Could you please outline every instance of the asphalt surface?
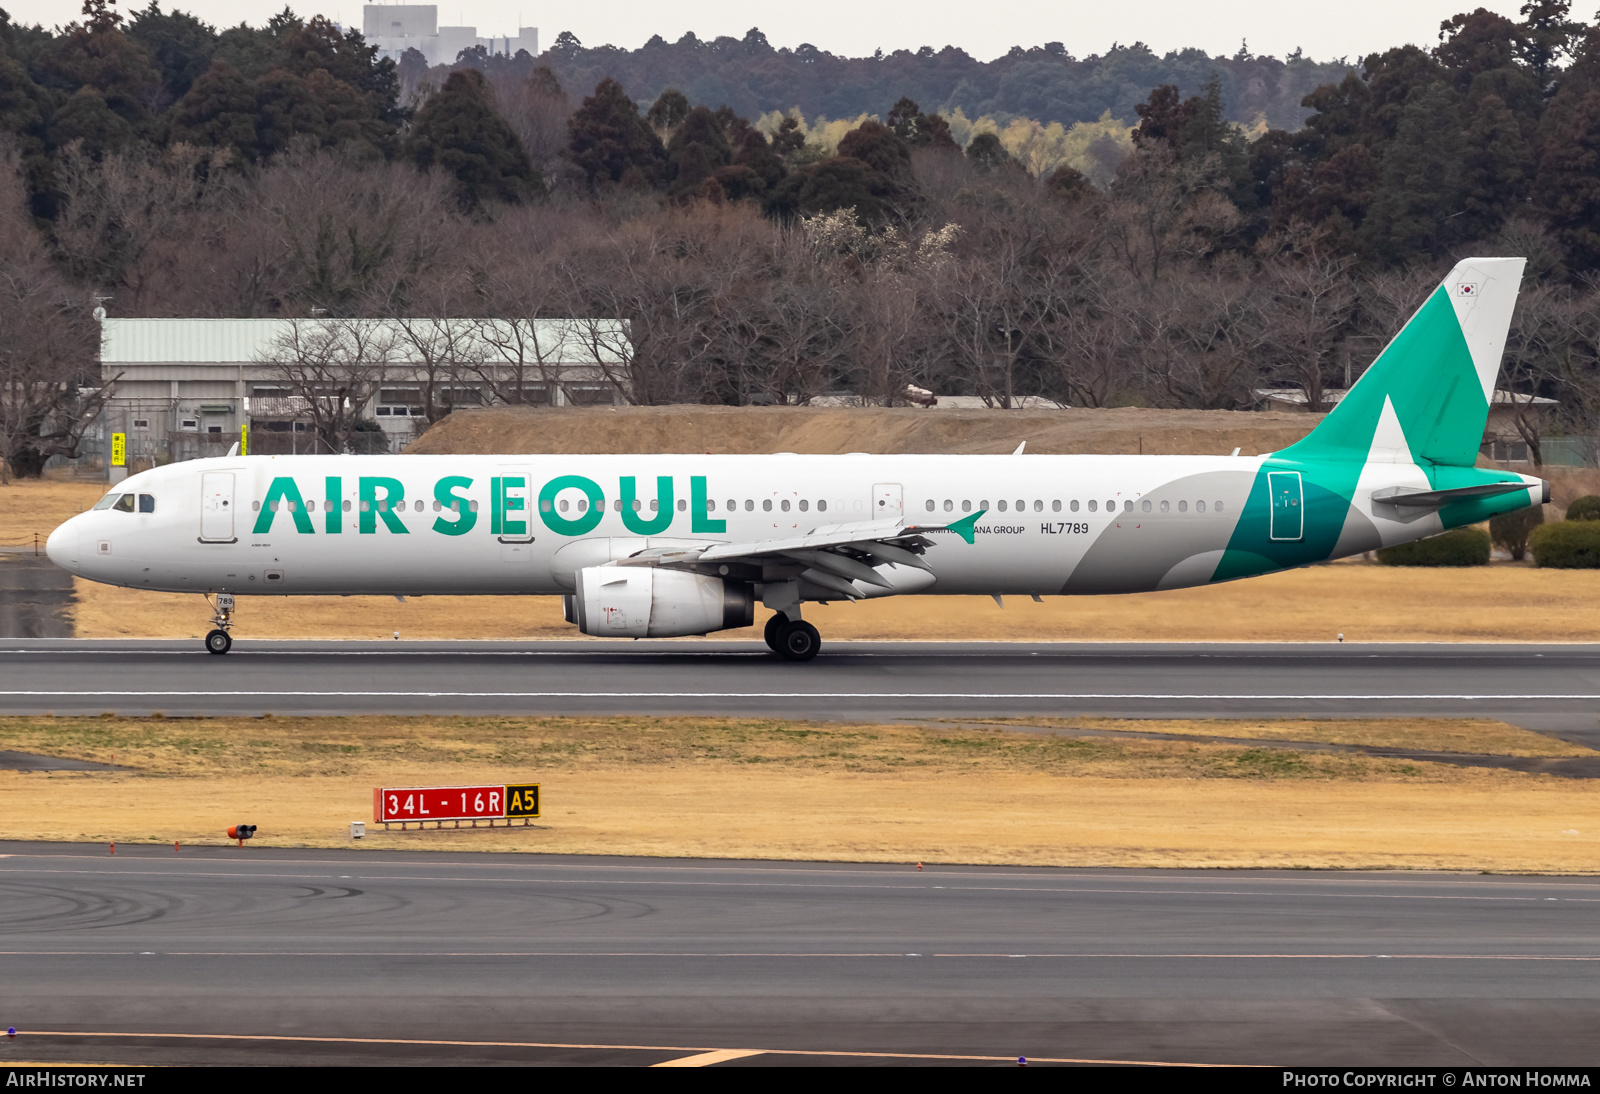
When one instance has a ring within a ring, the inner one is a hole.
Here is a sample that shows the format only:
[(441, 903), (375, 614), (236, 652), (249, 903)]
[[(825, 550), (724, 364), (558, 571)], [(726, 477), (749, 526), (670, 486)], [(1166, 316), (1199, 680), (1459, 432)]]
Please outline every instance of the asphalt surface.
[(757, 643), (676, 641), (600, 642), (294, 642), (239, 639), (226, 657), (209, 656), (196, 641), (0, 640), (0, 713), (165, 713), (169, 714), (354, 713), (670, 713), (841, 718), (976, 718), (1025, 715), (1102, 714), (1138, 717), (1276, 715), (1488, 715), (1600, 743), (1600, 645), (832, 643), (810, 664), (785, 663)]
[(722, 1066), (1055, 1060), (1284, 1064), (1569, 1065), (1600, 1063), (1600, 951), (1598, 879), (1401, 874), (1133, 871), (731, 862), (218, 847), (182, 849), (0, 843), (0, 1024), (18, 1027), (16, 1040), (0, 1040), (0, 1062), (213, 1063), (656, 1063), (718, 1051)]

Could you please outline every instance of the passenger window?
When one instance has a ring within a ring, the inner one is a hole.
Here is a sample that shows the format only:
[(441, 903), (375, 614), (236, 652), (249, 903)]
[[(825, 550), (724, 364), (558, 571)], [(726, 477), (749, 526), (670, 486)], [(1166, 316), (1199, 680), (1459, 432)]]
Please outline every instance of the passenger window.
[(1204, 513), (1206, 510), (1206, 503), (1203, 501), (1197, 501), (1196, 506), (1196, 513)]
[(737, 501), (734, 499), (728, 499), (727, 506), (728, 511), (732, 512), (737, 509)]
[(944, 511), (949, 512), (953, 511), (954, 505), (953, 501), (949, 499), (945, 499), (943, 505)]
[(972, 507), (970, 500), (963, 500), (961, 504), (961, 508), (963, 512), (970, 512)]
[(825, 512), (827, 509), (827, 504), (825, 500), (819, 500), (817, 503), (817, 508), (819, 512)]
[(1007, 502), (1003, 499), (998, 502), (998, 510), (1001, 512), (1007, 512)]
[(1141, 501), (1141, 510), (1146, 513), (1152, 512), (1152, 504), (1150, 500), (1146, 499), (1146, 500)]
[(560, 499), (557, 503), (557, 507), (559, 511), (564, 513), (568, 511), (569, 507), (569, 502), (565, 499)]
[(771, 499), (763, 499), (762, 507), (763, 511), (770, 512), (772, 509), (772, 504)]
[(479, 511), (479, 503), (475, 500), (471, 500), (468, 504), (469, 511), (475, 513)]
[(389, 507), (389, 502), (387, 499), (379, 500), (378, 506), (378, 510), (380, 513), (388, 511)]
[(1180, 500), (1178, 503), (1178, 512), (1183, 513), (1187, 512), (1188, 508), (1188, 504), (1186, 500)]
[[(92, 507), (91, 511), (103, 510), (111, 508), (122, 495), (117, 494), (106, 494)], [(259, 501), (256, 506), (259, 508)]]
[(131, 494), (123, 494), (118, 497), (112, 507), (115, 511), (132, 512), (135, 510), (135, 495)]
[(1134, 502), (1130, 499), (1124, 500), (1124, 512), (1132, 512), (1134, 508)]
[[(1044, 507), (1042, 500), (1036, 499), (1034, 502), (1034, 512), (1042, 512)], [(1059, 511), (1059, 502), (1056, 507)]]
[(347, 499), (342, 502), (342, 512), (350, 512), (352, 507), (350, 500)]
[[(708, 512), (715, 512), (717, 508), (717, 502), (713, 499), (707, 499), (706, 506)], [(681, 501), (680, 506), (681, 508), (682, 502)]]
[(1052, 511), (1059, 513), (1062, 509), (1061, 501), (1058, 499), (1052, 501)]
[(808, 511), (809, 505), (808, 500), (803, 499), (798, 502), (799, 509), (802, 513)]
[(149, 494), (139, 494), (139, 511), (142, 513), (153, 513), (155, 510), (155, 499), (153, 495)]
[[(686, 511), (687, 507), (687, 500), (679, 498), (677, 502), (677, 509), (681, 512)], [(715, 503), (708, 502), (708, 506)]]
[(363, 499), (360, 503), (360, 512), (366, 512), (370, 511), (370, 501)]
[[(640, 499), (634, 498), (636, 499), (632, 499), (631, 508), (634, 512), (639, 512), (642, 508), (642, 503)], [(618, 511), (620, 511), (620, 505), (617, 505)]]
[(749, 512), (754, 510), (754, 502), (750, 499), (746, 499), (744, 505), (745, 511)]
[(1160, 502), (1160, 511), (1164, 513), (1168, 512), (1170, 509), (1170, 503), (1167, 499)]
[(780, 507), (783, 512), (788, 512), (791, 508), (790, 502), (787, 500), (781, 500)]
[[(616, 499), (613, 499), (613, 511), (617, 512), (621, 512), (622, 508), (622, 503), (620, 498)], [(637, 500), (636, 502), (636, 509), (637, 507)]]
[(1115, 512), (1117, 507), (1115, 500), (1108, 500), (1105, 507), (1107, 512)]
[[(542, 498), (540, 505), (540, 511), (546, 513), (552, 512), (553, 504), (550, 498)], [(440, 508), (436, 502), (435, 507), (436, 511)]]
[[(649, 508), (653, 512), (659, 512), (659, 499), (651, 499)], [(637, 509), (637, 502), (636, 507)]]
[[(261, 507), (261, 503), (259, 499), (252, 502), (252, 511), (259, 511)], [(102, 506), (97, 505), (96, 508), (101, 508)]]
[(1075, 499), (1070, 501), (1069, 508), (1071, 512), (1079, 512), (1079, 501)]
[(1213, 507), (1215, 512), (1219, 513), (1223, 512), (1223, 503), (1220, 501), (1215, 502)]
[(935, 509), (935, 501), (931, 499), (926, 500), (926, 510), (932, 513)]
[(1097, 511), (1098, 505), (1096, 500), (1091, 499), (1087, 503), (1087, 510), (1092, 513)]
[[(413, 508), (415, 512), (420, 513), (424, 511), (424, 501), (421, 499), (417, 499), (414, 504)], [(308, 505), (308, 508), (314, 508), (314, 506)]]
[[(460, 511), (461, 502), (457, 499), (450, 502), (450, 510), (454, 513), (459, 513)], [(546, 511), (548, 511), (549, 505), (548, 500), (546, 500)]]
[(272, 512), (277, 513), (280, 509), (281, 501), (273, 501), (268, 504), (268, 509)]
[(1026, 501), (1019, 499), (1016, 503), (1016, 512), (1024, 512), (1026, 509)]

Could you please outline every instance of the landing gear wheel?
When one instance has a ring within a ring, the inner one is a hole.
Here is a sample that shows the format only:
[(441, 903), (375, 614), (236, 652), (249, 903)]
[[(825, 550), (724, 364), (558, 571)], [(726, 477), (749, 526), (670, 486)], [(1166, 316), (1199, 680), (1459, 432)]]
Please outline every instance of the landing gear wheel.
[(775, 652), (781, 652), (779, 646), (779, 629), (788, 622), (787, 616), (780, 612), (773, 615), (765, 625), (764, 636), (765, 643)]
[(222, 655), (228, 653), (231, 647), (231, 637), (226, 630), (219, 629), (213, 629), (206, 635), (205, 644), (208, 652), (214, 655)]
[(787, 660), (801, 662), (809, 661), (816, 656), (820, 648), (820, 636), (816, 628), (803, 620), (798, 620), (791, 623), (787, 621), (778, 631), (778, 652)]

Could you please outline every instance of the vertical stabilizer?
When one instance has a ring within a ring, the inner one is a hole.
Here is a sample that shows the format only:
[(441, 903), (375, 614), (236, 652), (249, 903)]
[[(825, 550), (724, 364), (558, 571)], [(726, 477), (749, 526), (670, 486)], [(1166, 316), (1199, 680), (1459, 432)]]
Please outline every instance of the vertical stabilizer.
[(1291, 459), (1393, 462), (1401, 450), (1417, 462), (1469, 467), (1476, 462), (1525, 263), (1522, 258), (1470, 258), (1459, 262), (1350, 390), (1309, 436), (1278, 455)]

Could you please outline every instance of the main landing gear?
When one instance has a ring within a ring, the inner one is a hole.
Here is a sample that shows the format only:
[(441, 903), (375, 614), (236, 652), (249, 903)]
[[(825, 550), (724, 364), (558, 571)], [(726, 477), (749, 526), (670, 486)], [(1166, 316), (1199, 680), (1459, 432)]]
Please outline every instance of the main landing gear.
[(765, 625), (764, 636), (767, 645), (786, 660), (804, 662), (813, 659), (820, 649), (820, 635), (815, 627), (799, 618), (791, 622), (784, 613), (779, 612), (773, 615)]
[(214, 612), (211, 622), (214, 628), (205, 636), (205, 645), (208, 652), (214, 655), (225, 655), (231, 648), (232, 640), (229, 631), (232, 625), (232, 616), (235, 605), (234, 594), (218, 593), (214, 603)]

